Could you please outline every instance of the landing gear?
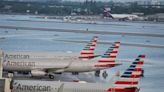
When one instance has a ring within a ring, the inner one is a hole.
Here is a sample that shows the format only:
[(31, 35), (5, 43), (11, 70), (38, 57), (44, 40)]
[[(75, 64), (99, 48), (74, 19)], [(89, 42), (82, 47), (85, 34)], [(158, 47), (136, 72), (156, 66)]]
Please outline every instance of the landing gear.
[(100, 77), (100, 70), (97, 70), (95, 73), (95, 75), (96, 77)]
[(72, 72), (72, 75), (78, 75), (80, 73), (76, 72)]
[(108, 75), (106, 71), (105, 70), (102, 74), (103, 78), (106, 79)]
[(54, 79), (55, 78), (54, 75), (49, 75), (49, 76), (50, 79)]

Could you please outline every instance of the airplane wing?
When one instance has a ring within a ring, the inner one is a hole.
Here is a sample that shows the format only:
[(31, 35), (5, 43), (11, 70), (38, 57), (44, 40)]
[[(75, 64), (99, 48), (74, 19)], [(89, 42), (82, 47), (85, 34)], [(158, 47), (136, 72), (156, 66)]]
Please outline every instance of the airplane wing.
[(57, 69), (51, 68), (45, 69), (45, 71), (47, 71), (49, 73), (59, 73), (64, 72), (66, 68), (67, 68), (71, 65), (73, 61), (69, 62), (68, 61), (68, 65), (67, 63), (64, 67), (60, 68), (55, 68)]
[(98, 36), (93, 36), (93, 38), (91, 39), (89, 43), (87, 43), (87, 44), (84, 48), (80, 53), (80, 54), (79, 58), (82, 59), (86, 60), (91, 59), (98, 56), (99, 55), (95, 55), (94, 51), (96, 47), (98, 38)]
[(55, 73), (61, 73), (65, 71), (65, 69), (69, 67), (72, 63), (72, 60), (71, 62), (67, 61), (69, 62), (59, 62), (54, 64), (54, 67), (49, 67), (43, 68), (45, 67), (41, 68), (42, 67), (36, 68), (32, 70), (31, 71), (32, 76), (43, 76), (51, 74), (51, 75)]
[(130, 66), (120, 77), (117, 81), (113, 82), (113, 86), (107, 90), (109, 91), (107, 92), (137, 92), (134, 90), (139, 90), (138, 86), (139, 80), (139, 79), (143, 73), (142, 64), (143, 66), (144, 62), (145, 55), (139, 55), (138, 57)]
[[(118, 64), (115, 62), (116, 56), (117, 58), (118, 50), (119, 48), (121, 43), (120, 42), (116, 42), (109, 48), (108, 49), (104, 54), (103, 56), (102, 54), (102, 56), (99, 60), (97, 64), (96, 63), (95, 67), (113, 67)], [(119, 66), (121, 63), (118, 63)]]

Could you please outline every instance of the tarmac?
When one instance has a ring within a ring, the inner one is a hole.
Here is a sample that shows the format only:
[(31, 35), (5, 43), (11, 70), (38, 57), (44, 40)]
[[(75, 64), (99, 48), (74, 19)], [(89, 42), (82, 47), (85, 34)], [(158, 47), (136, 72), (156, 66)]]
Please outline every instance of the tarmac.
[(162, 37), (163, 39), (164, 35), (164, 34), (159, 34), (155, 33), (157, 34), (153, 33), (143, 33), (139, 32), (141, 33), (137, 32), (119, 32), (105, 31), (99, 31), (85, 30), (75, 30), (61, 29), (55, 29), (49, 28), (35, 27), (25, 27), (11, 26), (4, 26), (0, 25), (0, 28), (9, 29), (24, 30), (35, 30), (44, 31), (48, 31), (63, 32), (68, 32), (77, 33), (92, 34), (98, 34), (113, 35), (121, 35), (125, 36), (123, 35), (134, 36), (140, 36), (155, 37)]

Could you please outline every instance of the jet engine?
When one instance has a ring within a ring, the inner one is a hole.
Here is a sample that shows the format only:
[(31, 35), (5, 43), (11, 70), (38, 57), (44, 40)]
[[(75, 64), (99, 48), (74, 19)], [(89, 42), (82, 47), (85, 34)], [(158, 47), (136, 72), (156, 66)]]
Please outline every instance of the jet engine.
[(36, 70), (32, 70), (31, 72), (32, 76), (40, 77), (41, 76), (46, 76), (47, 73), (44, 71)]

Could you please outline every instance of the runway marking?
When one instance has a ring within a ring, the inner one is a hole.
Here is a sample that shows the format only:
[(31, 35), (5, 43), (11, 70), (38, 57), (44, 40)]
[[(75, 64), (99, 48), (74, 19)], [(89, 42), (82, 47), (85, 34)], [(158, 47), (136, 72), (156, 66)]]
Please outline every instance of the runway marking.
[(43, 28), (39, 27), (41, 28), (33, 27), (24, 27), (10, 26), (6, 26), (0, 25), (0, 28), (14, 29), (19, 30), (17, 29), (24, 30), (33, 30), (48, 31), (62, 32), (66, 32), (79, 33), (96, 34), (111, 35), (122, 35), (137, 36), (141, 36), (156, 37), (164, 37), (164, 34), (150, 33), (146, 33), (132, 32), (116, 32), (102, 31), (94, 31), (80, 30), (75, 30), (61, 29), (46, 28)]

